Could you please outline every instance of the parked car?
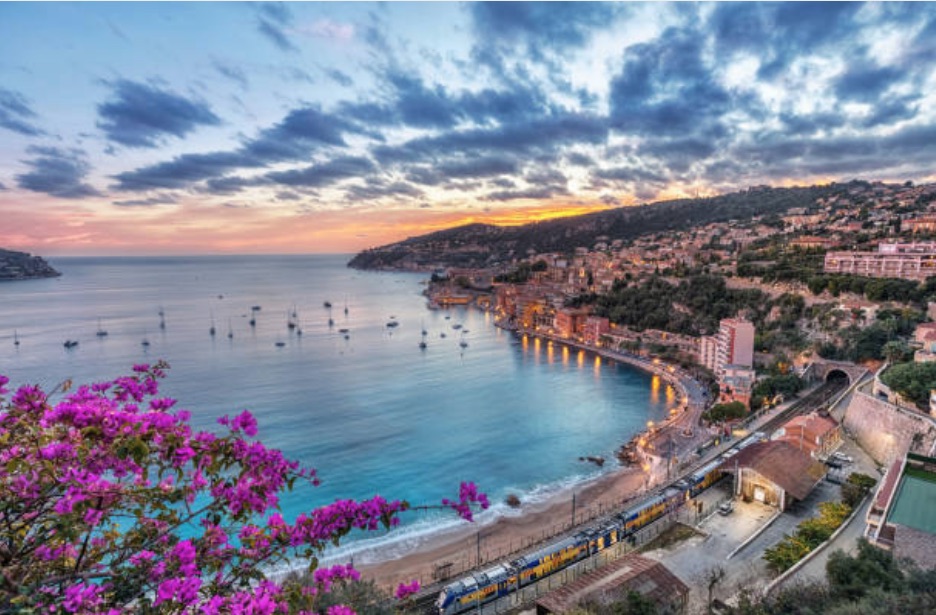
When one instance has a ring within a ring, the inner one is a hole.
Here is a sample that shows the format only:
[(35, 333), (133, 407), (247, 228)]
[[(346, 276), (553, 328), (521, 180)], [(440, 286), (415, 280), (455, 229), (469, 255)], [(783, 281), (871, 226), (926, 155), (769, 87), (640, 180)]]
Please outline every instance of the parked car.
[(734, 505), (732, 501), (727, 501), (718, 506), (718, 513), (724, 516), (731, 515), (734, 509)]
[(839, 452), (835, 452), (832, 456), (836, 459), (842, 462), (847, 463), (853, 463), (854, 459), (850, 456), (846, 454)]

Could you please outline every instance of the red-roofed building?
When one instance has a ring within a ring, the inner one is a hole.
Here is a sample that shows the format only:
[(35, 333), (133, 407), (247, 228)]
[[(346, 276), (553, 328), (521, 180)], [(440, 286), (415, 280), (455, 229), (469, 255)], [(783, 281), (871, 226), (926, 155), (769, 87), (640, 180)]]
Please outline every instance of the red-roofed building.
[(789, 442), (815, 459), (825, 458), (840, 446), (842, 439), (841, 427), (832, 417), (813, 413), (795, 417), (779, 428), (773, 435), (772, 440)]
[(737, 474), (736, 485), (736, 494), (747, 500), (754, 500), (785, 510), (796, 500), (804, 500), (825, 476), (827, 471), (826, 466), (792, 444), (785, 441), (770, 441), (755, 443), (741, 450), (722, 464), (721, 470)]

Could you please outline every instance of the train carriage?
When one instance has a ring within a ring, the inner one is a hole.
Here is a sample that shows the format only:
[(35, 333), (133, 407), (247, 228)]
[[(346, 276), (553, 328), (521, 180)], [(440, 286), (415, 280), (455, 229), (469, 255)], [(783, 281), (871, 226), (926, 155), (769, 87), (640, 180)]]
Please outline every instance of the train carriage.
[(492, 601), (507, 595), (516, 589), (517, 577), (513, 569), (502, 564), (497, 566), (464, 578), (448, 585), (443, 589), (438, 598), (436, 604), (438, 611), (441, 615), (453, 615)]
[(531, 583), (588, 556), (588, 540), (584, 534), (580, 533), (521, 557), (511, 562), (511, 566), (516, 570), (521, 588)]
[(691, 497), (695, 497), (719, 480), (724, 475), (723, 471), (719, 469), (723, 461), (721, 457), (697, 470), (688, 479), (690, 485), (689, 492)]

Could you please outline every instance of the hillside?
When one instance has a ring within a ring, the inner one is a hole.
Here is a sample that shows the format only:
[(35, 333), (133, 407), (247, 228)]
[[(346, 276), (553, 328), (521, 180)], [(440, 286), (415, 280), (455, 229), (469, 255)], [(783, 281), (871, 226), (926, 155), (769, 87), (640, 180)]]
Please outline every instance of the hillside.
[(62, 275), (53, 268), (42, 258), (22, 252), (0, 249), (0, 281), (55, 277)]
[(706, 198), (672, 200), (639, 206), (610, 209), (606, 211), (512, 227), (473, 224), (406, 239), (400, 242), (363, 251), (349, 262), (350, 267), (362, 269), (429, 270), (444, 266), (487, 267), (503, 264), (532, 253), (568, 252), (578, 247), (592, 247), (599, 241), (629, 240), (648, 233), (686, 229), (696, 226), (733, 220), (744, 222), (756, 216), (780, 215), (792, 208), (810, 208), (820, 198), (843, 192), (861, 181), (847, 184), (785, 188), (756, 187), (744, 191)]

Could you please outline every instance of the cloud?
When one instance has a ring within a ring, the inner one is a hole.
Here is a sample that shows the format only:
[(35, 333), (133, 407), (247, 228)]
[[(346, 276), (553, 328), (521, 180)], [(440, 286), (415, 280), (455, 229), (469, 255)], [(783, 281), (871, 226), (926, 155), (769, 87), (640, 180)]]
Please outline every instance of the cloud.
[(531, 187), (526, 189), (509, 191), (495, 191), (484, 196), (482, 200), (491, 201), (506, 201), (522, 199), (529, 199), (540, 200), (549, 199), (561, 195), (568, 195), (568, 190), (564, 188), (556, 186), (547, 186), (543, 187)]
[(526, 45), (532, 48), (538, 46), (558, 50), (582, 46), (594, 30), (606, 26), (614, 18), (618, 7), (607, 3), (553, 2), (477, 2), (470, 4), (469, 8), (477, 38), (481, 40)]
[(98, 114), (101, 119), (97, 124), (106, 134), (110, 140), (128, 147), (153, 148), (161, 144), (165, 136), (172, 136), (180, 138), (193, 131), (200, 126), (212, 126), (220, 124), (221, 120), (211, 111), (207, 104), (190, 100), (176, 94), (145, 84), (122, 79), (112, 83), (114, 98), (97, 106)]
[(36, 115), (29, 105), (27, 99), (19, 93), (0, 87), (0, 127), (27, 136), (41, 136), (47, 133), (30, 122)]
[(519, 168), (517, 161), (505, 157), (492, 155), (483, 158), (462, 160), (445, 162), (437, 166), (439, 172), (443, 177), (460, 179), (485, 177), (517, 173)]
[(346, 191), (346, 197), (350, 200), (360, 201), (363, 200), (375, 200), (389, 197), (422, 198), (425, 196), (423, 192), (411, 184), (404, 182), (387, 182), (379, 178), (368, 178), (367, 182), (363, 185), (353, 185), (348, 187)]
[(336, 83), (344, 87), (350, 87), (354, 85), (354, 80), (344, 72), (340, 70), (332, 68), (324, 70), (325, 74)]
[(245, 72), (242, 68), (226, 63), (222, 62), (219, 60), (214, 60), (212, 64), (216, 71), (223, 76), (239, 85), (244, 90), (249, 90), (249, 82)]
[(298, 48), (290, 41), (282, 29), (268, 21), (261, 18), (258, 22), (257, 28), (260, 33), (282, 50), (288, 52), (297, 52)]
[(290, 41), (283, 28), (292, 24), (293, 16), (288, 6), (281, 2), (267, 2), (255, 5), (257, 9), (257, 28), (259, 32), (281, 50), (288, 52), (295, 52), (299, 49)]
[(144, 199), (125, 200), (119, 201), (113, 201), (111, 204), (122, 207), (150, 207), (160, 205), (177, 203), (177, 199), (170, 195), (160, 195)]
[(355, 35), (355, 26), (350, 23), (343, 23), (324, 18), (315, 21), (310, 26), (298, 29), (300, 32), (308, 34), (315, 37), (343, 41), (349, 41), (353, 39)]
[(1, 181), (0, 183), (0, 191), (4, 191), (8, 189), (6, 187)]
[(33, 169), (29, 172), (15, 176), (20, 188), (36, 192), (41, 192), (63, 198), (83, 198), (101, 195), (98, 191), (83, 181), (90, 171), (90, 165), (87, 161), (85, 152), (78, 149), (64, 149), (49, 147), (29, 146), (26, 151), (35, 157), (22, 162)]
[[(305, 106), (290, 111), (281, 122), (262, 130), (255, 138), (246, 140), (238, 149), (228, 152), (223, 151), (195, 154), (183, 154), (171, 160), (115, 175), (117, 189), (124, 190), (174, 189), (183, 188), (200, 181), (222, 177), (233, 170), (245, 168), (260, 168), (275, 163), (307, 159), (310, 154), (322, 147), (346, 147), (343, 133), (356, 131), (355, 126), (336, 116), (324, 113), (317, 106)], [(218, 187), (229, 192), (232, 188), (232, 182), (218, 182)]]
[(704, 39), (695, 30), (669, 28), (659, 38), (627, 49), (621, 73), (612, 80), (610, 98), (612, 126), (624, 133), (655, 136), (666, 135), (703, 134), (711, 138), (724, 131), (723, 117), (732, 107), (732, 96), (716, 79), (710, 61), (707, 57)]
[(302, 169), (267, 173), (266, 178), (273, 182), (290, 186), (301, 186), (317, 188), (331, 185), (341, 180), (351, 178), (360, 177), (376, 171), (376, 167), (372, 161), (363, 157), (339, 157), (323, 163), (309, 166)]

